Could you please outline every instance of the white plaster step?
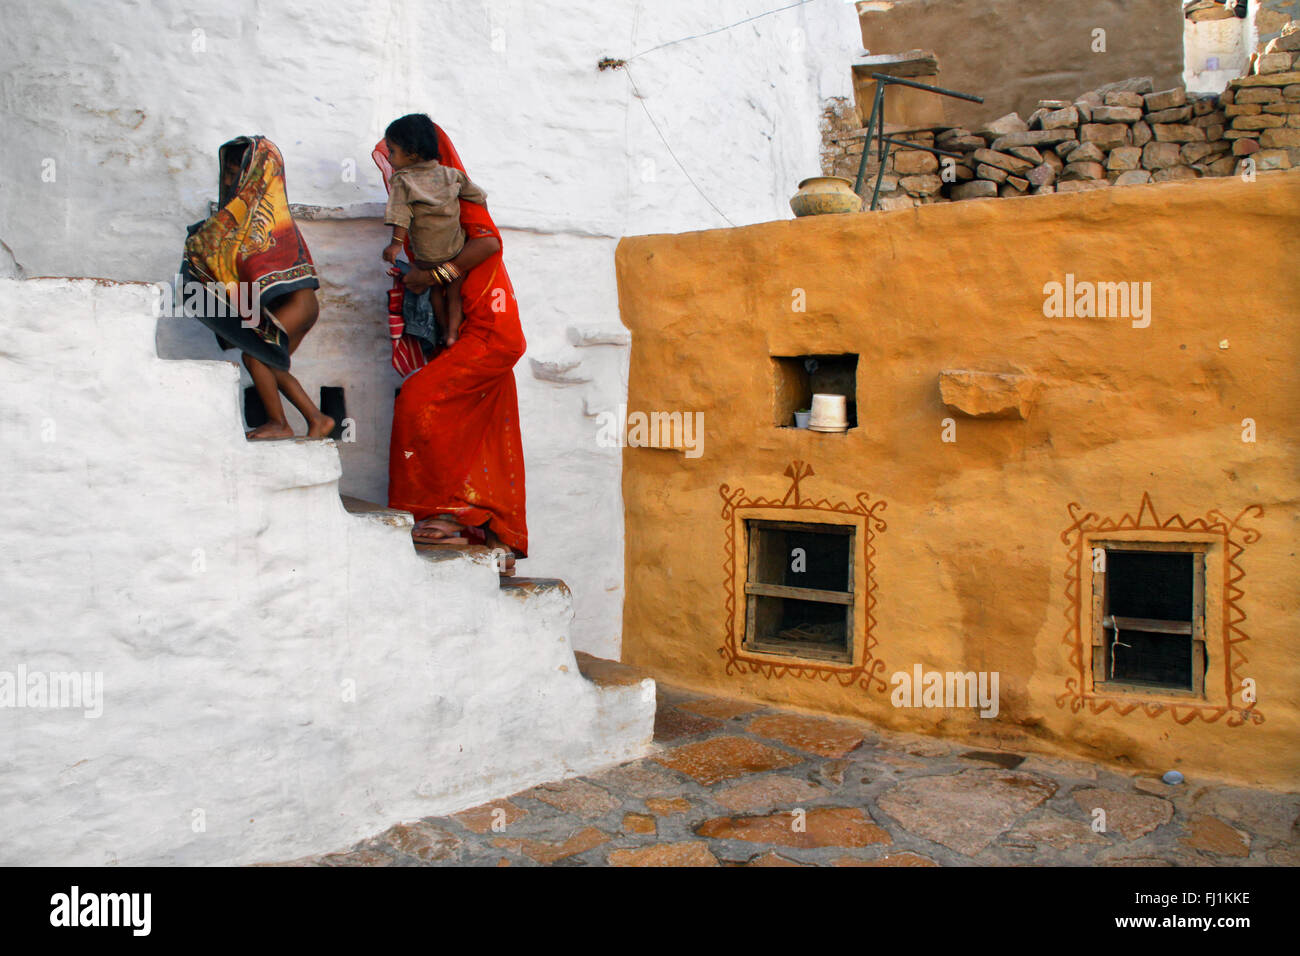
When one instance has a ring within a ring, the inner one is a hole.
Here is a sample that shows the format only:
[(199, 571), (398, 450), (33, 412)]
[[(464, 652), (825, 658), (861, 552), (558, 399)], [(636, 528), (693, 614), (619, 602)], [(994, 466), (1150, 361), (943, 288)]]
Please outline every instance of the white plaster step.
[[(469, 558), (473, 564), (494, 565), (494, 549), (479, 544), (438, 544), (413, 542), (414, 550), (425, 560), (437, 562)], [(340, 500), (348, 513), (375, 521), (393, 527), (409, 529), (415, 525), (410, 512), (392, 508), (352, 496), (340, 494)], [(554, 581), (569, 595), (567, 587), (562, 581), (553, 579), (517, 579), (521, 581)], [(500, 575), (503, 583), (514, 579), (506, 575)], [(530, 593), (539, 589), (526, 587), (521, 589)]]

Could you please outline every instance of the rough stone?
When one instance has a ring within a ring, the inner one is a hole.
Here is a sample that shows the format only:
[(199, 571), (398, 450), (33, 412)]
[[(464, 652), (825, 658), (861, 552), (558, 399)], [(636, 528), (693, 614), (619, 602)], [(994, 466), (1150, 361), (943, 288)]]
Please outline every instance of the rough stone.
[(688, 800), (680, 797), (665, 798), (657, 797), (650, 797), (645, 800), (646, 807), (656, 816), (661, 817), (690, 812), (692, 805)]
[(1242, 103), (1226, 106), (1224, 112), (1227, 117), (1233, 117), (1258, 114), (1263, 111), (1263, 106), (1259, 103)]
[(1130, 91), (1112, 91), (1104, 94), (1103, 101), (1105, 106), (1116, 107), (1128, 107), (1141, 109), (1144, 105), (1144, 99), (1141, 93)]
[(976, 174), (982, 179), (991, 181), (997, 183), (1001, 183), (1005, 181), (1008, 175), (1006, 171), (983, 163), (979, 163), (976, 168)]
[(1039, 383), (1035, 379), (1022, 375), (965, 370), (942, 370), (939, 377), (940, 398), (948, 409), (968, 417), (987, 419), (1011, 419), (1026, 420), (1036, 397)]
[(1034, 163), (1015, 156), (986, 149), (975, 150), (972, 156), (974, 161), (999, 168), (1009, 173), (1022, 173), (1032, 167)]
[(1077, 804), (1091, 820), (1094, 810), (1099, 808), (1105, 811), (1106, 821), (1106, 832), (1119, 832), (1131, 842), (1169, 822), (1173, 818), (1174, 806), (1168, 800), (1136, 793), (1116, 791), (1100, 788), (1091, 788), (1077, 791), (1073, 795)]
[(1144, 97), (1144, 107), (1149, 112), (1156, 112), (1185, 105), (1187, 101), (1186, 91), (1181, 86), (1164, 91), (1149, 93)]
[(1292, 64), (1292, 58), (1284, 52), (1263, 53), (1256, 61), (1256, 73), (1261, 74), (1273, 74), (1290, 72)]
[(860, 808), (819, 808), (807, 810), (802, 817), (794, 812), (781, 812), (760, 816), (713, 818), (696, 827), (697, 835), (717, 839), (727, 839), (803, 848), (832, 847), (860, 847), (875, 844), (891, 844), (892, 839), (886, 831), (877, 825)]
[(625, 791), (635, 796), (643, 797), (652, 796), (668, 796), (676, 794), (682, 787), (679, 779), (648, 760), (642, 760), (616, 767), (591, 776), (591, 781), (604, 788), (619, 791)]
[(1182, 123), (1186, 122), (1192, 118), (1192, 109), (1189, 105), (1171, 109), (1149, 112), (1143, 120), (1150, 125)]
[(1096, 94), (1103, 97), (1112, 92), (1130, 92), (1140, 94), (1150, 93), (1154, 88), (1154, 82), (1151, 76), (1137, 76), (1101, 85), (1097, 90)]
[(1067, 164), (1061, 177), (1062, 181), (1082, 179), (1087, 180), (1096, 180), (1105, 177), (1105, 168), (1098, 162), (1074, 162), (1071, 156), (1071, 161)]
[(1072, 181), (1058, 181), (1054, 189), (1059, 193), (1082, 191), (1107, 187), (1111, 184), (1105, 180), (1076, 180)]
[(1163, 182), (1195, 179), (1200, 177), (1197, 171), (1184, 164), (1159, 169), (1152, 172), (1152, 181), (1158, 183)]
[(1258, 171), (1284, 170), (1292, 168), (1293, 164), (1287, 151), (1282, 149), (1262, 149), (1254, 154), (1255, 166)]
[(1238, 139), (1233, 143), (1232, 150), (1233, 155), (1238, 156), (1245, 156), (1257, 152), (1260, 148), (1258, 140), (1249, 138)]
[(1135, 170), (1140, 166), (1142, 158), (1142, 149), (1135, 146), (1118, 147), (1111, 151), (1107, 157), (1106, 166), (1108, 170), (1117, 171)]
[(576, 832), (562, 842), (548, 842), (531, 839), (496, 838), (491, 841), (493, 846), (523, 854), (542, 864), (552, 864), (562, 859), (586, 852), (610, 841), (609, 835), (593, 827), (587, 827)]
[(640, 848), (615, 850), (609, 854), (608, 863), (613, 866), (628, 867), (712, 867), (720, 865), (717, 859), (702, 840), (670, 844), (657, 844)]
[(1105, 147), (1128, 144), (1131, 140), (1131, 131), (1129, 125), (1116, 123), (1092, 123), (1081, 126), (1079, 132), (1080, 140), (1093, 142)]
[(1178, 165), (1181, 161), (1181, 147), (1178, 143), (1156, 142), (1150, 142), (1143, 148), (1142, 157), (1142, 166), (1149, 170), (1158, 169)]
[(742, 737), (729, 736), (710, 739), (676, 748), (652, 759), (664, 766), (687, 775), (706, 786), (751, 773), (795, 765), (801, 762), (801, 758)]
[(1258, 130), (1286, 126), (1284, 117), (1276, 114), (1260, 114), (1258, 115), (1236, 117), (1233, 122), (1233, 130)]
[(1235, 92), (1233, 105), (1257, 105), (1283, 100), (1286, 91), (1273, 88), (1241, 89)]
[[(1048, 112), (1041, 116), (1039, 120), (1040, 129), (1049, 130), (1076, 127), (1079, 122), (1079, 112), (1074, 106), (1069, 106), (1062, 109)], [(1010, 129), (1004, 132), (1012, 132)]]
[[(1214, 145), (1209, 143), (1187, 143), (1182, 146), (1180, 152), (1183, 163), (1191, 165), (1198, 162), (1217, 151)], [(1136, 168), (1134, 166), (1124, 168)]]
[(1056, 168), (1049, 163), (1045, 162), (1026, 172), (1026, 177), (1031, 184), (1035, 186), (1040, 186), (1049, 185), (1055, 182), (1056, 176)]
[(517, 806), (509, 800), (498, 800), (451, 815), (451, 817), (474, 833), (483, 834), (488, 833), (499, 820), (502, 825), (508, 826), (527, 815), (528, 811)]
[(746, 813), (770, 807), (795, 806), (827, 796), (828, 792), (825, 788), (800, 778), (768, 774), (743, 781), (714, 794), (714, 800), (731, 811), (738, 813)]
[(624, 815), (621, 828), (624, 833), (639, 834), (653, 834), (657, 832), (656, 816), (631, 812)]
[[(1021, 147), (1012, 147), (1008, 150), (1010, 154), (1026, 161), (1031, 165), (1037, 165), (1043, 163), (1043, 157), (1040, 151), (1034, 147), (1030, 146), (1025, 146)], [(995, 163), (992, 165), (999, 165)]]
[(900, 783), (880, 796), (876, 805), (909, 831), (969, 856), (977, 854), (1024, 815), (1051, 797), (1057, 791), (1057, 784), (1049, 778), (1028, 772), (996, 769), (977, 769), (954, 774), (913, 778)]
[(954, 186), (951, 193), (954, 200), (965, 200), (996, 197), (997, 193), (997, 184), (988, 180), (977, 179), (970, 182)]
[(776, 714), (757, 717), (749, 722), (746, 729), (751, 733), (778, 741), (796, 749), (827, 757), (836, 758), (844, 756), (862, 744), (866, 735), (862, 729), (853, 725), (826, 719), (795, 714)]
[(904, 176), (900, 181), (900, 185), (910, 196), (929, 196), (938, 193), (944, 184), (939, 176), (927, 174), (927, 175)]
[(1143, 113), (1140, 108), (1121, 106), (1101, 106), (1093, 109), (1091, 118), (1093, 123), (1133, 123), (1143, 119)]
[(1300, 72), (1294, 71), (1289, 72), (1239, 77), (1229, 82), (1235, 89), (1246, 88), (1257, 88), (1263, 86), (1269, 86), (1282, 87), (1300, 82)]
[(1156, 141), (1161, 142), (1180, 143), (1184, 142), (1205, 141), (1206, 135), (1205, 130), (1198, 127), (1182, 124), (1153, 124), (1152, 128)]
[(983, 137), (992, 138), (1014, 133), (1020, 133), (1028, 131), (1029, 127), (1016, 112), (1003, 116), (989, 123), (976, 131)]
[(392, 827), (378, 838), (400, 853), (415, 857), (424, 862), (454, 859), (458, 856), (461, 841), (450, 832), (423, 822), (409, 824), (400, 824)]
[(714, 719), (724, 720), (745, 715), (761, 709), (760, 705), (751, 702), (721, 698), (705, 698), (700, 700), (687, 702), (679, 705), (679, 709), (686, 710), (701, 716)]
[(1067, 140), (1077, 138), (1075, 130), (1071, 129), (1041, 130), (1033, 130), (1009, 133), (993, 140), (990, 148), (996, 151), (1005, 151), (1011, 147), (1032, 145), (1037, 146), (1057, 143)]
[(938, 160), (933, 154), (920, 150), (902, 150), (893, 154), (894, 171), (901, 175), (911, 175), (932, 173), (938, 169)]
[(1110, 841), (1093, 831), (1088, 824), (1070, 818), (1051, 810), (1044, 810), (1040, 815), (1026, 821), (1004, 836), (1000, 841), (1003, 845), (1035, 848), (1044, 845), (1063, 851), (1081, 846), (1098, 845), (1110, 845)]
[(1065, 157), (1069, 163), (1090, 162), (1103, 162), (1108, 154), (1093, 142), (1085, 142), (1068, 152)]
[(1142, 146), (1151, 141), (1153, 137), (1150, 127), (1146, 122), (1137, 122), (1132, 127), (1132, 139), (1133, 145)]
[(606, 790), (578, 778), (543, 784), (526, 792), (526, 796), (532, 797), (548, 804), (563, 812), (577, 815), (589, 819), (600, 817), (620, 806), (620, 801)]
[(1216, 817), (1206, 814), (1196, 814), (1188, 821), (1189, 833), (1181, 842), (1187, 847), (1219, 856), (1238, 857), (1249, 857), (1251, 841), (1249, 834), (1235, 828)]
[(936, 867), (940, 865), (929, 858), (911, 852), (903, 852), (869, 860), (846, 856), (842, 856), (832, 861), (832, 865), (838, 867)]

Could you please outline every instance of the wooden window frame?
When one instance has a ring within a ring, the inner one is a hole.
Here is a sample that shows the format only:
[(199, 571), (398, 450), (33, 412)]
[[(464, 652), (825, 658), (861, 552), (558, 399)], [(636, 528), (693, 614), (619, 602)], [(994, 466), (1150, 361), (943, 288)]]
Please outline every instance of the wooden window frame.
[[(856, 570), (857, 526), (852, 524), (789, 521), (754, 517), (742, 519), (747, 541), (748, 558), (744, 583), (746, 609), (742, 648), (754, 653), (836, 663), (853, 663), (855, 648)], [(847, 538), (847, 590), (842, 592), (759, 583), (761, 557), (759, 543), (761, 536), (755, 530), (779, 530), (839, 536)], [(756, 635), (757, 597), (773, 597), (844, 606), (845, 610), (845, 648), (839, 652), (802, 647), (796, 642), (757, 640)]]
[[(1102, 693), (1151, 698), (1164, 697), (1205, 700), (1205, 678), (1208, 660), (1205, 619), (1205, 603), (1208, 557), (1214, 546), (1210, 541), (1168, 541), (1099, 537), (1088, 541), (1088, 561), (1097, 548), (1107, 551), (1106, 571), (1092, 573), (1092, 609), (1091, 673), (1094, 690)], [(1190, 689), (1109, 679), (1107, 672), (1110, 662), (1109, 641), (1113, 632), (1107, 610), (1109, 567), (1109, 554), (1111, 550), (1189, 553), (1193, 555), (1192, 568), (1193, 577), (1192, 618), (1189, 627), (1181, 622), (1143, 620), (1141, 630), (1191, 635), (1192, 685)]]

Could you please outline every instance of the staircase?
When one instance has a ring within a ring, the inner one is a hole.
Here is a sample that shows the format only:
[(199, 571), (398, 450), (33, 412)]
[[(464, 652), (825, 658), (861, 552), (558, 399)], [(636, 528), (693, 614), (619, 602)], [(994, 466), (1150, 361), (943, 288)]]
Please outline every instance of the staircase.
[(487, 547), (412, 547), (410, 514), (339, 496), (340, 461), (333, 441), (248, 442), (243, 439), (238, 370), (227, 362), (163, 361), (153, 348), (157, 321), (152, 314), (150, 286), (85, 279), (0, 280), (0, 411), (5, 453), (0, 463), (0, 673), (101, 676), (101, 714), (64, 697), (60, 706), (0, 706), (0, 864), (235, 864), (300, 856), (350, 843), (401, 820), (450, 813), (541, 783), (642, 756), (649, 751), (654, 711), (654, 681), (600, 685), (583, 678), (568, 637), (573, 605), (563, 581), (500, 577)]

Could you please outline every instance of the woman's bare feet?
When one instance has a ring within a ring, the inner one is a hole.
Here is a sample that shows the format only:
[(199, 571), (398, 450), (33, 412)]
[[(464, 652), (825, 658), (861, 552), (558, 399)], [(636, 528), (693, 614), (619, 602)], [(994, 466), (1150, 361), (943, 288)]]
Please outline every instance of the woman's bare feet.
[(246, 439), (252, 441), (285, 439), (294, 437), (294, 433), (286, 422), (268, 422), (246, 433)]
[(464, 530), (464, 525), (448, 518), (426, 518), (416, 523), (412, 531), (412, 539), (418, 543), (437, 543), (446, 539), (459, 537)]
[(503, 544), (497, 535), (485, 526), (484, 529), (487, 546), (492, 549), (496, 560), (499, 573), (506, 576), (513, 576), (515, 572), (516, 558), (513, 550)]
[(336, 422), (331, 416), (323, 415), (310, 422), (307, 434), (307, 438), (317, 439), (328, 438), (336, 426)]

